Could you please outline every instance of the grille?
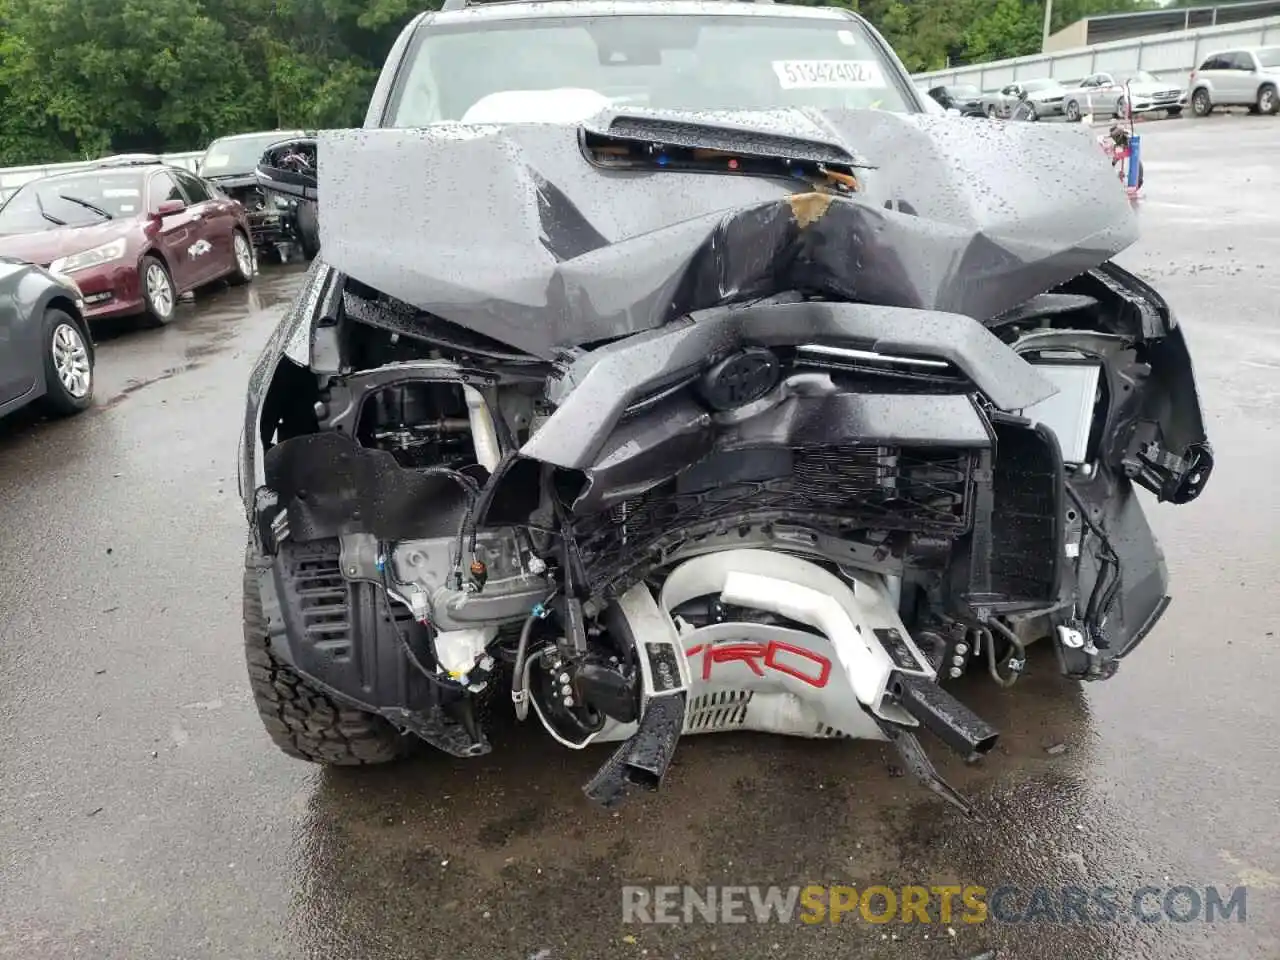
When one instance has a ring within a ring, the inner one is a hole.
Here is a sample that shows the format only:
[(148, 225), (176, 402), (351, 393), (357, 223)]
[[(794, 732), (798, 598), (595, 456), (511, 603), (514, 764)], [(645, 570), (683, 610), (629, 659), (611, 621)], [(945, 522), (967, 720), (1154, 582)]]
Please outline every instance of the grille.
[[(876, 446), (815, 446), (713, 455), (677, 478), (598, 514), (577, 520), (574, 530), (584, 569), (593, 589), (606, 588), (663, 550), (671, 550), (690, 535), (732, 531), (733, 527), (772, 521), (785, 521), (838, 532), (866, 529), (916, 532), (955, 538), (968, 530), (972, 521), (972, 490), (979, 454), (966, 450), (908, 450)], [(770, 456), (771, 474), (767, 479), (743, 480), (740, 457), (755, 452)]]
[(1056, 599), (1060, 572), (1063, 482), (1061, 458), (1054, 445), (1041, 430), (1005, 424), (997, 426), (997, 455), (993, 474), (992, 549), (990, 565), (990, 585), (992, 593), (1007, 603), (1049, 603)]

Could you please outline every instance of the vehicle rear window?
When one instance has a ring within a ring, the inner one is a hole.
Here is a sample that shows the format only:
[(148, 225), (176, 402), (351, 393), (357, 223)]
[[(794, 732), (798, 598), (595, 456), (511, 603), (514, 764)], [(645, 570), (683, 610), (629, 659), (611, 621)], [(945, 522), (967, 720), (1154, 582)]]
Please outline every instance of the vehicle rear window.
[(858, 21), (707, 14), (699, 16), (625, 16), (542, 18), (427, 26), (417, 32), (384, 121), (385, 126), (414, 127), (441, 121), (496, 122), (584, 119), (609, 106), (704, 110), (803, 107), (879, 109), (900, 112), (916, 112), (903, 74)]
[(49, 178), (28, 183), (14, 193), (0, 211), (0, 234), (14, 234), (52, 229), (62, 225), (83, 226), (111, 218), (136, 216), (142, 211), (143, 175), (135, 171), (88, 173)]
[(1260, 66), (1265, 69), (1280, 67), (1280, 48), (1268, 48), (1255, 51), (1256, 58)]

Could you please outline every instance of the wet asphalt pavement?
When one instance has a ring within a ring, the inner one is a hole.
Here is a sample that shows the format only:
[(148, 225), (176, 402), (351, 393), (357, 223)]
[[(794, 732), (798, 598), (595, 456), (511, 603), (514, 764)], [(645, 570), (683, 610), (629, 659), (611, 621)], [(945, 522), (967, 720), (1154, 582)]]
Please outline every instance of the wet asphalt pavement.
[[(108, 333), (100, 347), (96, 410), (66, 423), (19, 416), (0, 427), (0, 958), (517, 958), (965, 958), (994, 947), (999, 958), (1280, 958), (1280, 769), (1277, 765), (1280, 523), (1274, 480), (1280, 473), (1280, 190), (1275, 175), (1280, 119), (1234, 117), (1147, 123), (1144, 240), (1120, 259), (1159, 286), (1182, 318), (1195, 358), (1219, 466), (1203, 498), (1188, 507), (1149, 507), (1172, 571), (1174, 603), (1161, 625), (1109, 683), (1081, 688), (1056, 679), (1050, 658), (1032, 656), (1032, 674), (1008, 693), (977, 677), (963, 694), (1005, 737), (984, 764), (969, 769), (930, 746), (945, 774), (980, 807), (981, 821), (969, 823), (894, 771), (880, 744), (811, 743), (741, 735), (684, 740), (664, 792), (608, 814), (588, 806), (579, 791), (608, 748), (570, 755), (530, 729), (500, 734), (494, 755), (467, 762), (426, 755), (398, 768), (326, 772), (286, 758), (269, 743), (252, 706), (240, 648), (240, 584), (243, 541), (234, 459), (247, 370), (298, 280), (298, 267), (268, 268), (250, 288), (206, 293), (165, 331)], [(1156, 888), (1248, 885), (1246, 922), (950, 924), (874, 926), (866, 923), (622, 926), (621, 884), (942, 884)]]

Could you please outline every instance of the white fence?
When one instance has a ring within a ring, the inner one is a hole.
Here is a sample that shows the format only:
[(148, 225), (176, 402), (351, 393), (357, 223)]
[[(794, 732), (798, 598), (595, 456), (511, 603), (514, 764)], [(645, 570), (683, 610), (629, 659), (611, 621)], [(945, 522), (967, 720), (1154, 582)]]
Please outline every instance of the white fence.
[[(93, 161), (83, 161), (7, 168), (0, 168), (0, 201), (6, 199), (17, 189), (28, 182), (58, 173), (72, 172), (93, 166)], [(162, 155), (167, 162), (195, 171), (195, 162), (203, 155), (203, 151), (196, 151)]]
[(1142, 69), (1158, 75), (1165, 80), (1186, 85), (1189, 73), (1210, 53), (1224, 49), (1280, 44), (1280, 17), (1270, 17), (1237, 23), (1100, 43), (1092, 46), (914, 75), (913, 80), (922, 88), (945, 84), (971, 84), (984, 91), (996, 90), (1014, 81), (1050, 77), (1064, 81), (1076, 81), (1095, 73)]

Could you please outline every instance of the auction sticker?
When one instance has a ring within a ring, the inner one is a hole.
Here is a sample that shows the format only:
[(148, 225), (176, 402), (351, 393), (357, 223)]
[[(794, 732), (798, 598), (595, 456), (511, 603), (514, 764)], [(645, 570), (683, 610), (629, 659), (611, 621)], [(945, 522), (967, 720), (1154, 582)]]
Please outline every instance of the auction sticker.
[(872, 60), (784, 60), (771, 63), (783, 89), (823, 88), (852, 88), (881, 87), (885, 85), (879, 63)]

